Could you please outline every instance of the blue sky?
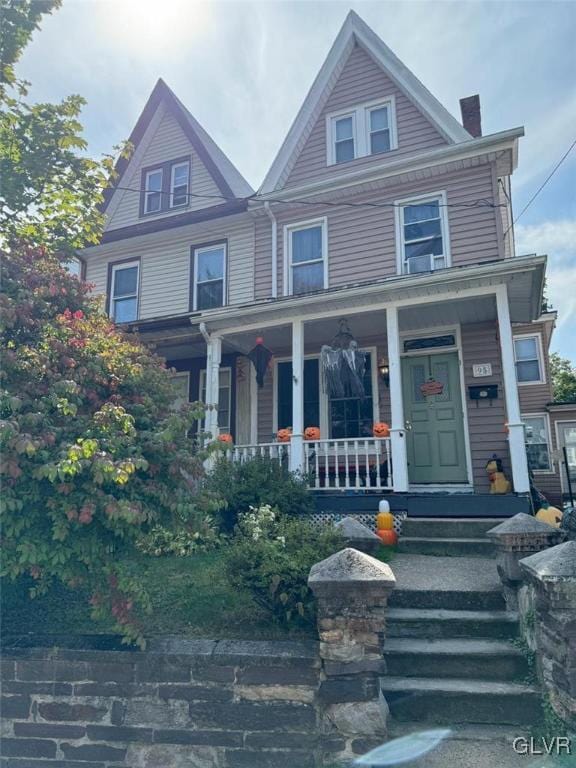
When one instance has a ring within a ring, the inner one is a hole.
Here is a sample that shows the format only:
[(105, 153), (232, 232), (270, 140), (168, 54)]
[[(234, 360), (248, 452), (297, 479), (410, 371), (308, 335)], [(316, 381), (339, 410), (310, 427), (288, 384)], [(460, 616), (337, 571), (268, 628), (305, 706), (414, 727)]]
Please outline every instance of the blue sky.
[[(32, 82), (31, 96), (37, 100), (56, 100), (75, 92), (89, 100), (83, 116), (90, 153), (106, 153), (129, 134), (157, 78), (162, 76), (255, 188), (259, 186), (350, 7), (355, 9), (456, 117), (459, 97), (480, 93), (485, 134), (524, 124), (527, 136), (521, 141), (519, 170), (513, 176), (514, 210), (517, 215), (576, 137), (576, 2), (540, 2), (404, 0), (400, 2), (198, 2), (191, 0), (66, 0), (61, 10), (45, 21), (21, 60), (18, 73)], [(548, 295), (560, 315), (552, 348), (576, 360), (576, 147), (544, 190), (516, 225), (517, 253), (548, 253)]]

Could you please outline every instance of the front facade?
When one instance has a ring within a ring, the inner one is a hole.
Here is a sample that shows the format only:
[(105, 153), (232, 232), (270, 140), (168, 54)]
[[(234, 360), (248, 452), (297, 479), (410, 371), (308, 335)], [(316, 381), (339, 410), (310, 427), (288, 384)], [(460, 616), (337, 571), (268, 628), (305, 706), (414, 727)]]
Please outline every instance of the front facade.
[[(83, 252), (86, 278), (104, 295), (109, 315), (140, 333), (173, 366), (181, 397), (217, 406), (206, 413), (206, 431), (233, 435), (230, 457), (239, 460), (259, 452), (287, 461), (293, 470), (305, 472), (313, 490), (405, 493), (446, 490), (482, 494), (491, 489), (485, 463), (496, 453), (516, 495), (529, 492), (529, 465), (539, 485), (553, 501), (561, 494), (560, 464), (555, 451), (573, 428), (573, 412), (553, 412), (547, 353), (556, 315), (541, 311), (546, 257), (515, 255), (509, 181), (515, 168), (521, 128), (481, 137), (478, 98), (462, 100), (464, 126), (457, 122), (356, 15), (350, 13), (259, 191), (255, 192), (163, 82), (157, 84), (131, 136), (136, 151), (119, 165), (119, 180), (106, 199), (107, 225), (101, 244)], [(362, 354), (361, 388), (330, 386), (326, 373), (327, 352), (352, 339)], [(261, 382), (249, 355), (273, 352)], [(278, 431), (291, 428), (289, 442), (278, 442)]]

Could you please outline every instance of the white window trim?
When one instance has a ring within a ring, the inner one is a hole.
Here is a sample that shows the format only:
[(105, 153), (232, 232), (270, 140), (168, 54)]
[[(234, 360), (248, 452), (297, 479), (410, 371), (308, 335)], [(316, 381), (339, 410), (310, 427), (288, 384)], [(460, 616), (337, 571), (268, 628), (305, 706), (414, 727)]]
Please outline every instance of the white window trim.
[[(146, 172), (145, 177), (144, 206), (144, 214), (156, 214), (162, 212), (162, 193), (164, 179), (163, 178), (163, 168), (159, 167), (150, 170)], [(160, 194), (160, 207), (156, 210), (149, 210), (148, 206), (149, 194)], [(149, 190), (149, 176), (160, 173), (160, 190)]]
[[(188, 204), (191, 185), (190, 180), (191, 173), (190, 162), (187, 160), (172, 165), (171, 168), (170, 191), (169, 206), (171, 208), (180, 208), (184, 207)], [(183, 203), (175, 204), (174, 201), (175, 175), (176, 169), (181, 168), (182, 167), (186, 167), (188, 172), (187, 181), (187, 193), (186, 199)]]
[(540, 333), (531, 333), (525, 334), (513, 335), (513, 342), (514, 360), (515, 374), (517, 379), (516, 366), (516, 347), (515, 342), (518, 340), (533, 338), (537, 340), (537, 351), (540, 376), (538, 380), (521, 382), (517, 380), (517, 386), (530, 386), (546, 384), (546, 373), (544, 361), (544, 355), (543, 350), (542, 337)]
[[(348, 108), (332, 112), (326, 115), (326, 136), (327, 166), (344, 164), (337, 163), (335, 149), (336, 141), (335, 124), (337, 120), (349, 116), (353, 116), (354, 160), (363, 157), (372, 156), (370, 149), (370, 126), (369, 113), (373, 110), (380, 107), (387, 107), (389, 111), (390, 152), (398, 149), (395, 96), (391, 95), (383, 98), (361, 103), (352, 108)], [(388, 153), (374, 153), (375, 157)]]
[[(323, 273), (323, 288), (327, 289), (329, 285), (328, 254), (328, 223), (327, 216), (315, 219), (309, 220), (284, 225), (283, 243), (284, 259), (283, 292), (284, 296), (293, 295), (292, 262), (292, 233), (296, 231), (308, 229), (317, 226), (321, 226), (322, 230), (322, 259), (324, 268)], [(313, 262), (301, 262), (302, 265), (313, 263), (317, 263), (318, 260)]]
[[(223, 277), (221, 278), (223, 282), (223, 292), (222, 307), (227, 306), (227, 262), (228, 258), (227, 251), (227, 242), (215, 243), (212, 245), (202, 246), (194, 249), (193, 256), (194, 267), (193, 284), (193, 311), (210, 311), (208, 310), (198, 310), (198, 261), (199, 263), (198, 255), (203, 252), (212, 251), (221, 248), (223, 251)], [(220, 278), (217, 280), (202, 281), (202, 285), (209, 282), (218, 282)]]
[[(524, 423), (524, 419), (537, 418), (543, 418), (544, 420), (547, 438), (548, 453), (550, 468), (546, 470), (532, 470), (533, 474), (544, 475), (552, 475), (556, 473), (553, 455), (553, 451), (552, 434), (549, 414), (545, 412), (536, 412), (532, 413), (521, 413), (521, 419)], [(525, 431), (526, 433), (526, 427), (524, 427)]]
[(186, 392), (187, 394), (186, 401), (190, 403), (190, 371), (179, 371), (172, 374), (172, 380), (182, 379), (186, 379)]
[[(449, 226), (447, 208), (447, 195), (445, 190), (394, 200), (395, 210), (395, 231), (397, 262), (397, 275), (409, 275), (404, 270), (404, 223), (403, 210), (405, 206), (439, 201), (440, 203), (440, 218), (443, 242), (443, 247), (445, 263), (441, 270), (452, 266)], [(424, 274), (422, 273), (410, 273), (413, 274)]]
[[(555, 450), (561, 452), (561, 442), (560, 437), (562, 425), (569, 424), (576, 425), (576, 419), (562, 419), (554, 421), (554, 434), (556, 442), (556, 446)], [(563, 466), (563, 456), (560, 452), (562, 458), (559, 459), (558, 470), (560, 475), (562, 494), (568, 494), (568, 485), (566, 477), (566, 471)]]
[[(319, 396), (320, 422), (319, 426), (322, 440), (333, 439), (327, 437), (330, 423), (329, 416), (329, 397), (322, 384), (322, 373), (319, 354), (304, 354), (304, 360), (315, 359), (319, 360)], [(380, 398), (377, 359), (377, 346), (366, 346), (359, 349), (371, 355), (371, 368), (373, 411), (374, 424), (380, 421)], [(284, 362), (292, 362), (292, 356), (275, 357), (273, 359), (273, 435), (278, 432), (278, 364)]]
[[(112, 264), (112, 269), (110, 281), (110, 290), (109, 313), (110, 318), (116, 322), (115, 315), (115, 301), (130, 298), (136, 298), (136, 315), (135, 320), (139, 319), (140, 295), (140, 260), (136, 260)], [(135, 267), (133, 266), (137, 266), (136, 290), (135, 294), (131, 294), (119, 297), (115, 297), (115, 277), (117, 272), (126, 269)], [(129, 323), (134, 321), (125, 321)]]
[[(232, 372), (232, 368), (228, 366), (220, 366), (219, 371), (219, 375), (224, 372), (228, 371), (230, 376), (230, 383), (228, 389), (228, 406), (227, 410), (229, 415), (230, 422), (226, 431), (228, 434), (233, 430), (232, 419), (232, 389), (233, 383)], [(199, 379), (199, 390), (198, 394), (200, 402), (204, 402), (202, 399), (202, 391), (206, 389), (206, 369), (201, 369)], [(218, 430), (219, 434), (222, 434), (223, 427), (218, 424)], [(220, 389), (220, 377), (219, 379), (219, 391)]]

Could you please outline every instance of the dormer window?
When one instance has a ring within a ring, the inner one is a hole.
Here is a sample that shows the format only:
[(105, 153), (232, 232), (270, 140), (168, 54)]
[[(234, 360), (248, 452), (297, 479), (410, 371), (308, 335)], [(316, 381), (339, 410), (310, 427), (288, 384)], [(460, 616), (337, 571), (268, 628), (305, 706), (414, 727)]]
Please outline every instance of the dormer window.
[(144, 216), (169, 212), (174, 209), (187, 207), (190, 200), (190, 188), (191, 166), (190, 156), (163, 162), (153, 167), (143, 168), (142, 173), (142, 188), (140, 206), (140, 215)]
[(395, 120), (395, 105), (394, 96), (385, 99), (361, 104), (354, 108), (332, 113), (327, 116), (327, 165), (337, 164), (351, 161), (359, 158), (388, 152), (397, 148)]

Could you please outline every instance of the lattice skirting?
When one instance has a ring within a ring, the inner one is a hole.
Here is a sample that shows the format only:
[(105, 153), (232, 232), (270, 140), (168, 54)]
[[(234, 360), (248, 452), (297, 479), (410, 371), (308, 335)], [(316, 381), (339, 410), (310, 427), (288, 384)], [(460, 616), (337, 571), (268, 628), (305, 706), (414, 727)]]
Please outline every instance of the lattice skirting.
[[(377, 505), (375, 513), (353, 513), (333, 512), (325, 511), (312, 513), (309, 518), (313, 523), (321, 525), (331, 523), (333, 524), (346, 517), (350, 517), (355, 519), (362, 523), (372, 530), (374, 530), (376, 525)], [(402, 511), (392, 513), (394, 518), (394, 529), (398, 536), (401, 534), (403, 521), (407, 516), (407, 512)]]

